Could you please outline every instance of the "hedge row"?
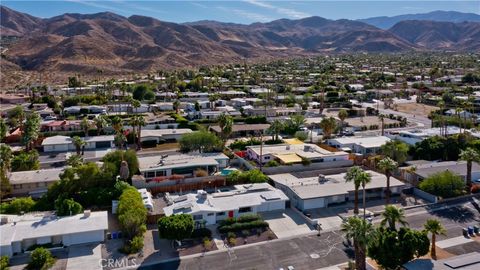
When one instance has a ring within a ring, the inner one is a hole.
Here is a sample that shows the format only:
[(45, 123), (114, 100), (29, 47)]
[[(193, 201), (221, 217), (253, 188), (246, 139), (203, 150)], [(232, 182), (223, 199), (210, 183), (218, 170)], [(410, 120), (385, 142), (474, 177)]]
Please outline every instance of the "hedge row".
[(211, 238), (212, 234), (212, 231), (207, 228), (198, 228), (200, 229), (195, 229), (192, 233), (191, 238), (201, 238), (203, 239), (204, 237)]
[(258, 228), (266, 228), (270, 226), (267, 222), (259, 220), (255, 220), (255, 221), (240, 223), (236, 223), (229, 225), (225, 225), (218, 228), (219, 232), (221, 233), (234, 232), (251, 229)]

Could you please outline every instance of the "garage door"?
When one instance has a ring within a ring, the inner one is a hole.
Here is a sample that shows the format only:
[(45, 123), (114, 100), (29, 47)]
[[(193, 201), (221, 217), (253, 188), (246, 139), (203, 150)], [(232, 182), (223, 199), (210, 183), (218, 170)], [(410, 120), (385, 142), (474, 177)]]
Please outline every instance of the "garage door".
[(321, 208), (325, 207), (325, 202), (324, 198), (318, 198), (314, 199), (304, 200), (304, 210), (309, 209), (317, 208)]
[(103, 142), (96, 142), (96, 148), (110, 148), (111, 146), (111, 142), (109, 141), (105, 141)]

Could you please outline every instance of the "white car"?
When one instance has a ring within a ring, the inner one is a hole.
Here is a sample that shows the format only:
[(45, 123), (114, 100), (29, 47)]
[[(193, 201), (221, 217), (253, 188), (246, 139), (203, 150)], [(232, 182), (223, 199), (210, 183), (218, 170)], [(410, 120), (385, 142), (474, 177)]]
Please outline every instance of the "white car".
[(50, 116), (47, 116), (43, 119), (47, 121), (50, 120), (56, 120), (57, 118), (58, 117), (54, 116), (48, 115)]

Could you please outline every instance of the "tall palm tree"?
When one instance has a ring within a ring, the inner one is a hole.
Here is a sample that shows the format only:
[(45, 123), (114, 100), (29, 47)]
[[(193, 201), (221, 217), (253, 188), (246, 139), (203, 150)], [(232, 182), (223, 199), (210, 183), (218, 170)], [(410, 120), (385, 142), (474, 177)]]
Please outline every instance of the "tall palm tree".
[(220, 97), (216, 94), (211, 94), (210, 96), (209, 94), (209, 99), (211, 106), (210, 106), (212, 110), (215, 110), (215, 103), (219, 98)]
[(366, 253), (367, 245), (369, 241), (371, 233), (373, 232), (373, 228), (371, 224), (364, 219), (357, 217), (350, 217), (341, 225), (341, 229), (346, 235), (347, 239), (353, 239), (353, 243), (355, 256), (355, 264), (357, 270), (366, 270)]
[(80, 126), (84, 133), (84, 136), (87, 137), (88, 135), (88, 131), (90, 128), (90, 123), (89, 121), (85, 116), (80, 123)]
[(473, 162), (477, 162), (477, 164), (480, 160), (480, 154), (474, 149), (470, 147), (466, 149), (461, 151), (460, 156), (459, 156), (461, 160), (463, 160), (467, 162), (467, 167), (466, 184), (469, 189), (472, 185), (472, 164)]
[(22, 140), (23, 142), (26, 146), (26, 150), (29, 151), (33, 148), (34, 142), (38, 139), (39, 135), (41, 118), (40, 117), (38, 113), (34, 112), (29, 115), (26, 120), (23, 129), (23, 136)]
[(218, 120), (220, 129), (221, 129), (221, 137), (224, 142), (226, 142), (226, 141), (232, 132), (233, 124), (233, 119), (231, 116), (224, 113), (223, 113), (219, 116)]
[[(180, 105), (180, 103), (178, 99), (173, 102), (173, 107), (177, 115), (179, 113)], [(197, 101), (195, 105), (199, 104), (198, 103)]]
[(72, 139), (72, 142), (74, 145), (75, 146), (77, 155), (79, 155), (81, 154), (81, 150), (84, 145), (85, 145), (85, 141), (83, 140), (78, 136), (74, 136)]
[(378, 168), (383, 171), (386, 176), (387, 180), (387, 184), (385, 192), (386, 198), (386, 204), (387, 206), (390, 202), (390, 197), (391, 193), (390, 186), (390, 178), (392, 174), (396, 169), (398, 167), (398, 163), (390, 158), (386, 157), (378, 162)]
[(407, 159), (408, 155), (409, 146), (405, 143), (399, 140), (392, 140), (383, 145), (382, 145), (380, 150), (381, 154), (389, 157), (395, 161), (399, 164), (403, 164)]
[(404, 210), (393, 205), (387, 205), (382, 215), (383, 218), (380, 224), (383, 228), (387, 223), (390, 230), (396, 230), (396, 223), (400, 223), (404, 226), (408, 225), (408, 223), (405, 219), (405, 217)]
[(106, 117), (102, 115), (99, 116), (94, 119), (94, 120), (97, 131), (97, 135), (100, 135), (101, 133), (108, 124), (108, 121)]
[(143, 115), (139, 115), (135, 118), (137, 118), (136, 122), (137, 124), (137, 150), (141, 150), (141, 130), (142, 126), (145, 126), (145, 119)]
[(345, 109), (341, 109), (338, 113), (338, 117), (341, 121), (341, 128), (343, 132), (344, 124), (344, 120), (348, 117), (348, 113)]
[[(347, 172), (344, 177), (345, 181), (348, 182), (353, 182), (354, 184), (355, 191), (354, 192), (354, 213), (357, 214), (359, 213), (358, 204), (358, 191), (360, 186), (364, 187), (367, 184), (371, 181), (371, 176), (366, 172), (358, 166), (352, 166)], [(365, 194), (363, 194), (364, 198)], [(365, 204), (364, 207), (365, 209)]]
[(131, 105), (134, 109), (135, 113), (138, 113), (138, 108), (141, 107), (141, 102), (139, 100), (133, 99), (131, 101)]
[(272, 135), (272, 140), (277, 141), (279, 140), (279, 136), (280, 132), (284, 129), (284, 125), (283, 122), (277, 119), (271, 123), (269, 128), (267, 129), (267, 133)]
[(385, 126), (384, 121), (385, 123), (384, 119), (385, 121), (385, 115), (381, 114), (379, 114), (378, 117), (380, 119), (381, 123), (381, 135), (384, 136), (384, 130)]
[(123, 122), (121, 118), (117, 116), (116, 116), (112, 119), (111, 124), (112, 122), (112, 126), (116, 133), (118, 134), (121, 130), (123, 126)]
[(431, 257), (435, 259), (436, 259), (436, 236), (439, 235), (443, 235), (447, 234), (445, 229), (442, 225), (439, 220), (435, 219), (427, 219), (426, 223), (424, 225), (425, 230), (430, 233), (432, 234), (431, 241)]

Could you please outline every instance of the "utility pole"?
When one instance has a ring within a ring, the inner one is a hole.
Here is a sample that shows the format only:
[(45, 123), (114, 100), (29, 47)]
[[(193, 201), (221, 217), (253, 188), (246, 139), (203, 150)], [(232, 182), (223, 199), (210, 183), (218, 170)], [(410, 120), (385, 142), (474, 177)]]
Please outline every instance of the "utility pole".
[(260, 149), (260, 163), (259, 167), (261, 172), (264, 172), (262, 171), (263, 163), (263, 131), (264, 130), (260, 131), (260, 142), (261, 140)]

